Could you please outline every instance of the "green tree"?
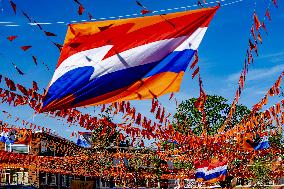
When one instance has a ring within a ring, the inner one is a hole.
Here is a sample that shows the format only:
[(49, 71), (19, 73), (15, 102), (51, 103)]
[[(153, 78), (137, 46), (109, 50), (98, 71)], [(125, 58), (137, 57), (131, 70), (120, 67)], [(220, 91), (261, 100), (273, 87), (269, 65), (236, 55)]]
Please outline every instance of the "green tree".
[[(270, 146), (276, 149), (281, 149), (279, 150), (284, 151), (284, 140), (283, 135), (284, 137), (283, 133), (282, 133), (279, 131), (277, 131), (275, 135), (271, 135), (269, 138), (269, 142)], [(281, 157), (284, 158), (284, 154), (280, 154)]]
[(263, 157), (256, 159), (250, 168), (254, 176), (250, 179), (255, 183), (255, 187), (263, 189), (263, 188), (267, 188), (269, 187), (264, 187), (265, 184), (268, 184), (271, 179), (270, 176), (269, 176), (272, 170), (272, 168), (270, 163), (268, 160), (270, 159), (266, 157)]
[[(177, 111), (174, 116), (174, 126), (176, 130), (185, 134), (192, 132), (197, 135), (201, 134), (203, 129), (202, 114), (195, 106), (196, 98), (192, 98), (182, 102), (178, 107)], [(208, 95), (205, 103), (204, 110), (206, 114), (206, 128), (207, 132), (211, 135), (215, 134), (219, 128), (223, 125), (230, 110), (230, 106), (231, 106), (228, 102), (228, 100), (221, 96), (213, 95)], [(226, 126), (226, 130), (227, 129), (231, 128), (242, 120), (242, 118), (250, 113), (250, 110), (246, 106), (240, 105), (236, 105), (236, 111), (232, 118)]]
[(100, 114), (99, 115), (100, 118), (102, 118), (106, 119), (108, 123), (107, 125), (102, 123), (93, 131), (92, 136), (93, 147), (97, 149), (102, 148), (104, 148), (110, 146), (113, 142), (117, 141), (119, 134), (120, 133), (116, 130), (117, 126), (112, 122), (113, 118), (111, 116), (110, 110), (109, 108)]

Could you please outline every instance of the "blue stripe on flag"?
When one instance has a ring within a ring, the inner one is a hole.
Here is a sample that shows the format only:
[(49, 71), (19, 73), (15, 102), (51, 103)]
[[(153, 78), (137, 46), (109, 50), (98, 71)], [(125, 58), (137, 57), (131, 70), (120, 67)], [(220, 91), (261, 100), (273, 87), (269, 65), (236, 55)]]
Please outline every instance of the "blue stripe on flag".
[[(157, 62), (146, 64), (140, 66), (132, 67), (111, 73), (102, 76), (94, 79), (90, 81), (89, 79), (93, 73), (93, 67), (83, 67), (72, 70), (63, 75), (62, 77), (57, 80), (49, 87), (48, 92), (45, 99), (43, 107), (55, 100), (63, 98), (66, 96), (73, 94), (76, 98), (72, 104), (76, 104), (86, 100), (90, 99), (90, 95), (93, 98), (119, 89), (130, 85), (136, 81), (142, 78), (146, 78), (160, 73), (167, 72), (173, 72), (178, 73), (182, 71), (185, 71), (196, 50), (187, 49), (182, 51), (174, 51), (162, 60)], [(80, 86), (82, 90), (78, 90), (78, 86)]]

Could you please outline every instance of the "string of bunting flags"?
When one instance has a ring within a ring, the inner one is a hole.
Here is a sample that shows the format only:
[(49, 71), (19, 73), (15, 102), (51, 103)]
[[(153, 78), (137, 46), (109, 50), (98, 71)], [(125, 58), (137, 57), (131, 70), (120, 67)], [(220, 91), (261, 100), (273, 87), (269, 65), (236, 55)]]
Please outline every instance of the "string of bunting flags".
[[(97, 131), (98, 137), (117, 137), (114, 141), (115, 148), (84, 145), (79, 146), (61, 137), (55, 136), (50, 129), (33, 123), (15, 116), (5, 110), (1, 110), (4, 119), (16, 123), (11, 125), (4, 120), (0, 120), (1, 129), (0, 144), (26, 143), (35, 148), (51, 149), (62, 157), (23, 154), (0, 151), (0, 168), (24, 168), (52, 173), (71, 175), (101, 177), (107, 179), (123, 180), (146, 179), (179, 179), (194, 178), (199, 182), (204, 182), (208, 184), (226, 180), (227, 176), (246, 178), (251, 178), (256, 175), (250, 167), (257, 158), (271, 156), (269, 165), (273, 170), (269, 176), (271, 178), (280, 178), (284, 174), (282, 154), (284, 150), (278, 147), (272, 139), (282, 133), (282, 129), (284, 122), (284, 99), (262, 111), (268, 103), (268, 98), (283, 95), (282, 81), (284, 74), (283, 71), (261, 100), (251, 108), (250, 114), (244, 117), (241, 122), (236, 125), (231, 125), (230, 120), (235, 112), (236, 106), (244, 89), (249, 67), (258, 55), (258, 46), (263, 43), (261, 32), (268, 32), (264, 21), (271, 21), (270, 8), (271, 2), (277, 8), (277, 1), (273, 0), (268, 4), (262, 23), (259, 19), (255, 9), (252, 16), (253, 24), (250, 30), (251, 36), (248, 41), (248, 47), (242, 70), (238, 82), (238, 87), (228, 115), (224, 124), (216, 134), (210, 136), (207, 132), (205, 105), (208, 96), (205, 92), (198, 62), (199, 58), (197, 50), (210, 21), (219, 7), (205, 8), (189, 12), (176, 13), (169, 15), (157, 15), (150, 18), (158, 24), (156, 38), (149, 38), (147, 44), (138, 40), (135, 47), (128, 45), (135, 37), (141, 37), (139, 32), (152, 33), (151, 27), (157, 27), (143, 22), (144, 17), (133, 19), (131, 29), (127, 20), (118, 22), (114, 21), (105, 21), (97, 24), (94, 32), (85, 28), (93, 27), (92, 23), (69, 25), (65, 42), (62, 46), (49, 38), (58, 36), (55, 33), (45, 30), (42, 25), (21, 9), (20, 11), (29, 23), (33, 23), (61, 53), (56, 70), (48, 88), (41, 93), (37, 82), (33, 80), (31, 88), (15, 82), (11, 78), (0, 75), (0, 102), (13, 107), (28, 106), (34, 110), (36, 114), (42, 114), (46, 116), (71, 125), (77, 125), (88, 130), (91, 134)], [(184, 134), (175, 129), (174, 124), (171, 120), (171, 113), (163, 106), (158, 97), (169, 92), (169, 101), (174, 101), (178, 104), (174, 94), (178, 89), (185, 70), (189, 64), (192, 80), (198, 77), (199, 95), (194, 106), (202, 115), (203, 131), (202, 135)], [(68, 64), (73, 57), (83, 60), (89, 65), (95, 58), (113, 64), (114, 71), (110, 72), (107, 66), (103, 68), (89, 66), (91, 70), (85, 70), (83, 66), (75, 64), (71, 66)], [(87, 105), (100, 105), (100, 113), (106, 113), (111, 117), (121, 115), (121, 122), (117, 123), (112, 122), (107, 116), (94, 116), (79, 109)], [(152, 99), (149, 111), (153, 115), (153, 119), (140, 112), (129, 101), (142, 99)], [(19, 36), (5, 36), (1, 35), (16, 47), (27, 53), (37, 66), (39, 59), (29, 52), (33, 45), (19, 45), (15, 43)], [(87, 12), (90, 21), (95, 19), (79, 0), (73, 0), (78, 8), (77, 12), (80, 17)], [(166, 76), (170, 79), (167, 86), (159, 91), (152, 89), (152, 83), (161, 88), (158, 78)], [(140, 14), (145, 15), (166, 11), (152, 11), (139, 1), (134, 1), (141, 9)], [(117, 61), (127, 64), (128, 58), (140, 66), (138, 71), (128, 65), (123, 69), (113, 62)], [(131, 82), (120, 80), (119, 87), (115, 88), (114, 80), (119, 80), (121, 75), (131, 74), (134, 70), (136, 74), (131, 75)], [(199, 22), (194, 26), (178, 21), (190, 16)], [(110, 89), (101, 88), (97, 85), (100, 77), (104, 77), (104, 84), (112, 83)], [(73, 131), (70, 138), (75, 137), (82, 143), (84, 133)], [(8, 0), (15, 15), (19, 13), (18, 6), (13, 0)], [(122, 38), (128, 43), (121, 45), (121, 39), (112, 34), (129, 32)], [(153, 49), (160, 56), (161, 60), (151, 54), (144, 53), (147, 48)], [(96, 51), (101, 57), (93, 57), (88, 54), (79, 54), (83, 51)], [(145, 147), (144, 140), (153, 140), (155, 148)], [(119, 144), (126, 141), (131, 143), (130, 147), (120, 150)], [(196, 6), (202, 6), (216, 2), (198, 1)], [(81, 75), (79, 82), (72, 77), (71, 72)], [(166, 66), (176, 63), (183, 64), (183, 68)], [(142, 54), (144, 59), (140, 61), (128, 57), (136, 55), (139, 59)], [(25, 74), (11, 61), (20, 75)], [(222, 6), (242, 2), (240, 0), (227, 3)], [(92, 41), (92, 48), (85, 44)], [(174, 8), (167, 11), (177, 10), (182, 8)], [(103, 43), (96, 39), (104, 38)], [(20, 137), (13, 138), (16, 132)], [(87, 86), (76, 85), (81, 82)], [(137, 141), (141, 143), (134, 147)], [(172, 32), (173, 28), (179, 32)], [(43, 63), (48, 71), (48, 66)], [(189, 31), (183, 31), (185, 27)], [(167, 53), (162, 52), (166, 49)], [(192, 7), (188, 6), (183, 9)]]
[[(223, 131), (225, 127), (229, 122), (235, 112), (236, 105), (238, 104), (240, 97), (245, 86), (245, 82), (247, 77), (247, 75), (249, 72), (249, 66), (254, 63), (254, 56), (259, 56), (258, 49), (259, 42), (261, 45), (263, 42), (260, 31), (262, 30), (267, 33), (267, 29), (265, 23), (265, 18), (268, 18), (270, 22), (271, 21), (271, 17), (269, 11), (271, 1), (269, 1), (264, 16), (262, 23), (260, 21), (256, 12), (255, 8), (254, 7), (253, 18), (252, 16), (253, 23), (250, 30), (251, 35), (254, 39), (249, 38), (248, 43), (248, 47), (246, 51), (246, 58), (245, 56), (243, 67), (238, 81), (238, 85), (234, 99), (230, 109), (230, 111), (226, 120), (224, 123), (223, 127), (219, 128), (219, 133)], [(277, 1), (273, 1), (274, 4), (277, 9), (278, 5), (277, 7)], [(255, 7), (256, 5), (256, 0), (255, 2)]]

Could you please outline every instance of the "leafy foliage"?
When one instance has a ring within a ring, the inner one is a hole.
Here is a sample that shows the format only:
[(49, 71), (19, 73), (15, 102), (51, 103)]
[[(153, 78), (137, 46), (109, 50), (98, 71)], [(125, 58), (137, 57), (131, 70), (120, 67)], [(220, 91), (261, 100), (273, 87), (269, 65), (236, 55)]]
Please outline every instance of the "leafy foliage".
[(263, 188), (262, 186), (268, 183), (271, 179), (269, 175), (272, 169), (271, 170), (271, 165), (269, 163), (266, 159), (267, 158), (260, 158), (256, 160), (255, 160), (251, 167), (251, 171), (252, 171), (255, 177), (254, 176), (253, 180), (256, 184), (257, 189), (258, 187)]
[[(202, 114), (194, 105), (197, 99), (196, 98), (192, 98), (182, 102), (177, 108), (177, 112), (174, 116), (175, 119), (174, 124), (175, 129), (181, 132), (186, 134), (192, 132), (198, 135), (202, 133), (203, 127), (202, 118)], [(206, 114), (206, 123), (207, 133), (212, 135), (216, 133), (219, 128), (223, 125), (226, 118), (230, 110), (231, 105), (226, 102), (229, 101), (221, 96), (213, 95), (208, 95), (205, 105), (204, 110)], [(226, 129), (232, 128), (235, 125), (241, 121), (244, 116), (250, 113), (250, 110), (246, 106), (240, 105), (236, 105), (236, 111), (232, 118), (226, 126)]]
[[(92, 138), (94, 148), (103, 148), (109, 146), (118, 138), (119, 134), (117, 130), (109, 125), (102, 124), (93, 131)], [(112, 123), (112, 118), (110, 115), (110, 111), (111, 110), (107, 109), (99, 115), (100, 117), (105, 119), (109, 122)]]
[(269, 137), (269, 143), (272, 147), (276, 148), (280, 148), (284, 150), (284, 139), (281, 133), (279, 132), (277, 133), (275, 134), (277, 135), (273, 135)]

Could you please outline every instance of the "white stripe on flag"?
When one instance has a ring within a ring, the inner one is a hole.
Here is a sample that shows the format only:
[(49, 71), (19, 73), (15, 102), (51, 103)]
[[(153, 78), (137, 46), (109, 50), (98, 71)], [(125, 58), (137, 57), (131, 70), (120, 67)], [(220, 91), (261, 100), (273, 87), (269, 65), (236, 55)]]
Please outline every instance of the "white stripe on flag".
[[(190, 36), (185, 40), (186, 36), (157, 41), (133, 48), (112, 56), (104, 60), (102, 60), (107, 53), (113, 46), (109, 45), (79, 52), (65, 59), (55, 71), (55, 72), (50, 83), (51, 86), (53, 83), (67, 72), (80, 67), (90, 66), (94, 67), (94, 72), (89, 80), (98, 77), (114, 72), (136, 66), (142, 65), (159, 61), (163, 58), (168, 54), (174, 51), (180, 51), (188, 49), (196, 50), (198, 47), (208, 27), (203, 28), (199, 28)], [(179, 43), (184, 42), (181, 44)]]

